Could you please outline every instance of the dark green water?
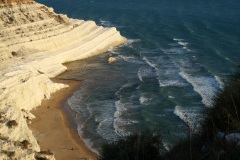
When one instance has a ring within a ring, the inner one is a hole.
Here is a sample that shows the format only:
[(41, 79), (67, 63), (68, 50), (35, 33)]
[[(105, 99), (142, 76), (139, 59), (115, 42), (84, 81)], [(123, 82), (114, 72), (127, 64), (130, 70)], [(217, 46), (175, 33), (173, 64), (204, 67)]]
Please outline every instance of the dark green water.
[[(69, 106), (76, 114), (74, 118), (78, 124), (79, 134), (90, 147), (97, 149), (101, 143), (115, 140), (136, 131), (144, 131), (160, 125), (163, 140), (166, 146), (170, 146), (180, 139), (187, 136), (189, 126), (194, 133), (202, 129), (200, 124), (204, 116), (201, 112), (207, 107), (211, 107), (212, 99), (217, 91), (223, 87), (223, 83), (237, 68), (240, 58), (240, 0), (224, 0), (187, 0), (183, 1), (179, 0), (123, 0), (119, 1), (113, 0), (38, 0), (38, 1), (54, 8), (56, 12), (66, 14), (72, 18), (88, 20), (93, 20), (98, 24), (107, 27), (117, 27), (121, 34), (130, 40), (124, 45), (110, 51), (106, 54), (83, 61), (75, 62), (76, 69), (62, 76), (84, 80), (83, 84), (68, 101)], [(107, 64), (107, 59), (110, 55), (117, 58), (117, 62), (111, 65)]]

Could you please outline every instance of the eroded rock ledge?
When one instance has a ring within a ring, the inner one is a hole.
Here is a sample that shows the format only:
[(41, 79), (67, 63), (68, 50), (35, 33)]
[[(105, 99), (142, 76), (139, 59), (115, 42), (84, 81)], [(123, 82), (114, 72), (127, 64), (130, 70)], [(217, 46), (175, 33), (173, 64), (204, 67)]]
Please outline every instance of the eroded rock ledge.
[(33, 0), (0, 0), (0, 6), (11, 5), (17, 4), (21, 4), (26, 3), (33, 2)]
[[(26, 124), (34, 117), (29, 111), (40, 105), (43, 98), (50, 98), (50, 94), (58, 90), (67, 86), (63, 84), (58, 84), (54, 83), (49, 79), (67, 70), (62, 64), (66, 62), (78, 60), (99, 54), (106, 51), (111, 47), (122, 45), (127, 40), (114, 28), (105, 28), (98, 26), (92, 21), (87, 21), (71, 19), (65, 15), (59, 14), (55, 14), (52, 9), (31, 0), (1, 0), (0, 3), (0, 147), (0, 159), (8, 159), (35, 160), (37, 156), (41, 156), (40, 147)], [(49, 159), (54, 159), (52, 155), (47, 155)]]

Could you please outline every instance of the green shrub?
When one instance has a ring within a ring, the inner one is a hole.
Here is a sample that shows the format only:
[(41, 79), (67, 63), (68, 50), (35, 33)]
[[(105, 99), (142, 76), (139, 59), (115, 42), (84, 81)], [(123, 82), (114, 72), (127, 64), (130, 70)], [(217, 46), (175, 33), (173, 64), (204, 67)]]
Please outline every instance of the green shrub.
[(214, 101), (213, 108), (209, 109), (208, 114), (207, 112), (208, 115), (203, 125), (203, 135), (205, 139), (211, 139), (211, 140), (215, 139), (218, 132), (222, 132), (226, 134), (233, 133), (240, 133), (240, 80), (240, 73), (234, 75), (225, 85), (223, 90), (215, 97)]
[(119, 140), (119, 141), (108, 144), (104, 144), (102, 148), (101, 155), (99, 159), (100, 160), (157, 160), (161, 159), (160, 150), (162, 147), (163, 149), (162, 145), (161, 138), (159, 134), (154, 135), (153, 133), (147, 133), (143, 134), (136, 134), (128, 136), (123, 139)]
[(164, 155), (164, 159), (167, 160), (198, 160), (202, 159), (203, 155), (201, 152), (201, 148), (202, 148), (200, 141), (197, 140), (199, 139), (194, 138), (193, 139), (189, 140), (191, 139), (182, 140), (180, 141), (175, 145)]

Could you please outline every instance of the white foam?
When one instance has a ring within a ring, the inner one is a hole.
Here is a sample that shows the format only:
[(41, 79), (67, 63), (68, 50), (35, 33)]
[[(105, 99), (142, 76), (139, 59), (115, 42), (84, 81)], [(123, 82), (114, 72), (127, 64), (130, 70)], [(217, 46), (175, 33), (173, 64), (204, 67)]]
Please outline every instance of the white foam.
[(125, 126), (130, 123), (125, 123), (127, 122), (122, 119), (123, 118), (118, 117), (120, 118), (115, 118), (114, 123), (114, 125), (115, 133), (121, 137), (127, 136), (131, 134), (132, 133), (127, 131), (124, 129), (124, 125)]
[(169, 86), (176, 87), (183, 87), (188, 85), (180, 80), (178, 80), (176, 79), (177, 80), (171, 79), (173, 80), (169, 79), (165, 79), (167, 80), (160, 79), (160, 76), (158, 79), (160, 87), (171, 87)]
[(139, 69), (137, 74), (140, 81), (143, 82), (145, 78), (150, 78), (154, 76), (155, 74), (151, 68), (147, 67), (143, 67), (139, 68)]
[(184, 41), (184, 39), (173, 38), (175, 39), (172, 40), (180, 42), (178, 41)]
[(111, 141), (116, 141), (118, 139), (118, 135), (115, 132), (113, 127), (113, 123), (114, 121), (113, 117), (107, 117), (109, 118), (105, 117), (107, 118), (105, 119), (99, 123), (98, 128), (97, 126), (97, 131), (100, 136), (105, 139)]
[(128, 39), (127, 42), (122, 45), (122, 47), (126, 47), (133, 48), (133, 44), (141, 41), (141, 39)]
[(108, 21), (100, 19), (100, 25), (107, 27), (110, 27), (115, 26), (109, 21)]
[(151, 99), (149, 98), (144, 97), (146, 96), (142, 96), (139, 98), (139, 102), (142, 104), (143, 104), (149, 101)]
[(186, 73), (183, 71), (182, 70), (179, 74), (187, 81), (192, 85), (195, 91), (199, 93), (202, 98), (202, 103), (207, 107), (211, 107), (213, 102), (213, 99), (217, 92), (219, 87), (219, 85), (218, 83), (214, 78), (205, 76), (200, 77), (196, 76), (191, 76), (191, 75)]
[(219, 84), (221, 89), (225, 88), (224, 87), (224, 84), (220, 77), (216, 75), (214, 76), (216, 80)]
[(97, 149), (93, 148), (93, 141), (92, 143), (91, 139), (88, 139), (83, 137), (83, 133), (81, 125), (78, 125), (77, 131), (78, 129), (78, 134), (83, 141), (84, 143), (90, 150), (98, 155), (100, 155), (99, 151)]
[(184, 47), (186, 47), (188, 43), (189, 42), (178, 42), (178, 44)]
[(195, 107), (187, 108), (187, 109), (180, 106), (176, 106), (174, 112), (174, 114), (178, 116), (181, 119), (187, 124), (188, 124), (188, 125), (191, 130), (191, 132), (196, 133), (201, 131), (201, 125), (204, 119), (204, 115), (200, 113), (200, 109), (199, 109)]
[(170, 99), (174, 99), (176, 97), (170, 96), (167, 97)]
[(128, 39), (126, 43), (128, 44), (137, 43), (135, 42), (140, 42), (142, 40), (140, 39)]
[(163, 146), (167, 151), (171, 151), (169, 150), (173, 147), (172, 146), (170, 143), (166, 142), (163, 140), (162, 141)]
[(115, 54), (119, 53), (117, 52), (117, 48), (115, 47), (110, 47), (108, 50), (108, 52)]
[[(124, 89), (133, 87), (136, 83), (130, 82), (129, 82), (125, 84), (120, 87), (120, 89), (114, 94), (116, 95), (120, 97), (121, 97), (121, 94), (120, 94), (123, 89), (124, 91)], [(116, 104), (115, 103), (115, 105), (116, 105)]]
[[(100, 122), (104, 120), (109, 117), (112, 117), (113, 113), (115, 110), (115, 101), (111, 99), (106, 99), (108, 100), (94, 100), (94, 102), (90, 103), (92, 102), (87, 103), (91, 106), (90, 108), (92, 109), (89, 109), (93, 114), (95, 116), (95, 120), (96, 122)], [(95, 107), (98, 106), (100, 107)]]
[(138, 123), (139, 123), (139, 121), (128, 119), (124, 119), (120, 117), (116, 118), (115, 117), (114, 123), (115, 133), (120, 136), (122, 137), (127, 136), (131, 134), (131, 132), (126, 130), (125, 127), (131, 125)]
[(143, 60), (150, 66), (155, 69), (157, 68), (157, 65), (150, 61), (147, 57), (143, 57)]
[(138, 73), (138, 77), (141, 82), (143, 82), (143, 77), (141, 72), (140, 71), (139, 69)]
[(177, 41), (177, 43), (183, 47), (183, 49), (187, 50), (189, 52), (193, 52), (191, 50), (187, 48), (188, 43), (189, 44), (186, 40), (182, 39), (179, 39), (175, 38), (172, 40)]
[(137, 83), (135, 82), (129, 82), (121, 86), (120, 90), (119, 88), (120, 91), (127, 88), (131, 88), (135, 86)]
[(124, 55), (120, 55), (116, 58), (120, 59), (119, 58), (124, 60), (124, 61), (136, 64), (143, 64), (143, 63), (139, 58), (132, 55), (128, 56)]
[(187, 82), (186, 84), (183, 80), (182, 82), (181, 76), (180, 78), (178, 74), (178, 69), (174, 68), (170, 68), (169, 63), (171, 63), (172, 62), (167, 63), (165, 62), (167, 66), (164, 66), (165, 68), (161, 70), (162, 69), (158, 68), (158, 64), (156, 64), (152, 61), (147, 58), (148, 57), (143, 57), (143, 59), (150, 67), (154, 68), (156, 73), (160, 88), (161, 87), (167, 87), (171, 86), (176, 87), (182, 87), (187, 86)]
[(89, 111), (85, 103), (84, 104), (85, 100), (84, 97), (85, 93), (81, 90), (79, 90), (75, 92), (74, 93), (70, 98), (68, 98), (67, 102), (71, 109), (76, 112), (79, 113), (81, 112), (82, 116), (86, 117), (87, 115), (88, 117)]
[(124, 115), (124, 112), (127, 112), (127, 108), (126, 108), (125, 104), (124, 104), (119, 101), (121, 100), (115, 102), (115, 104), (116, 110), (114, 114), (114, 125), (115, 133), (119, 135), (120, 136), (125, 136), (130, 135), (130, 132), (125, 130), (125, 126), (130, 125), (137, 123), (138, 123), (140, 122), (135, 120), (123, 118), (122, 115)]
[(127, 107), (126, 109), (124, 104), (119, 101), (121, 100), (115, 102), (116, 112), (114, 114), (115, 119), (116, 118), (121, 116), (122, 112), (127, 110)]

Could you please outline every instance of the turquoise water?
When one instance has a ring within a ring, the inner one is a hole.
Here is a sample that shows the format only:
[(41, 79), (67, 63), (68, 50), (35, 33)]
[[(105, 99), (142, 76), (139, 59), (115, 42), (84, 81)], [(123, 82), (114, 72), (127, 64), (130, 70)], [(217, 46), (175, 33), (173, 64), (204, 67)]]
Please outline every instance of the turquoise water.
[[(163, 141), (166, 147), (170, 146), (188, 135), (190, 127), (191, 132), (198, 132), (201, 128), (201, 122), (204, 118), (203, 112), (206, 107), (210, 107), (214, 96), (223, 86), (223, 82), (236, 70), (240, 60), (240, 0), (203, 0), (193, 1), (187, 0), (183, 1), (177, 0), (123, 0), (119, 1), (111, 0), (38, 0), (38, 1), (54, 8), (56, 12), (66, 14), (72, 18), (88, 20), (94, 20), (97, 24), (107, 27), (117, 27), (121, 34), (129, 39), (126, 44), (118, 48), (112, 49), (106, 54), (83, 61), (75, 62), (76, 69), (65, 74), (69, 77), (84, 80), (82, 86), (68, 100), (68, 104), (75, 113), (73, 117), (78, 125), (79, 134), (91, 148), (97, 150), (101, 143), (113, 141), (131, 133), (151, 129), (157, 126), (161, 128)], [(117, 62), (110, 65), (106, 63), (109, 56), (117, 57)]]

